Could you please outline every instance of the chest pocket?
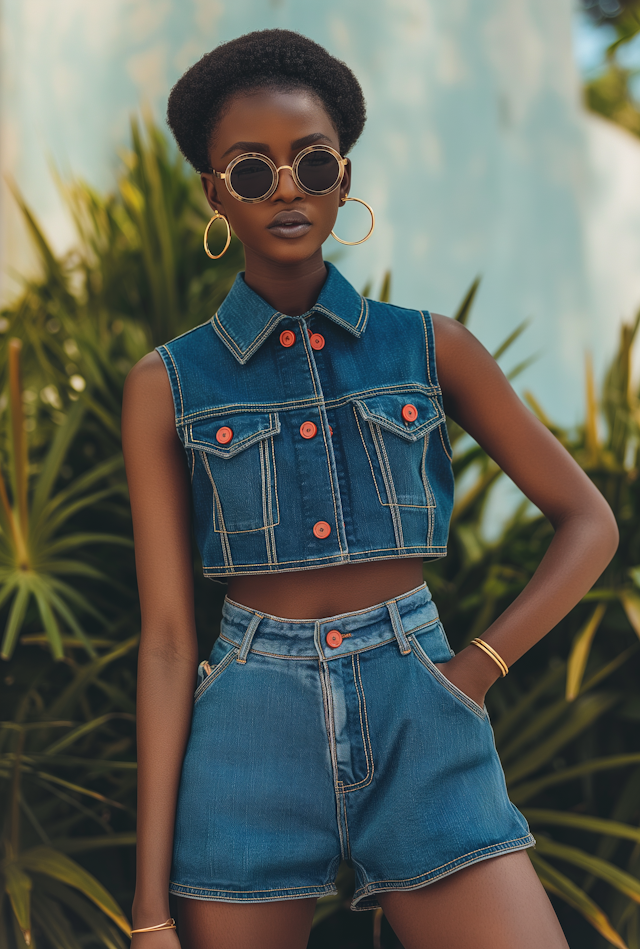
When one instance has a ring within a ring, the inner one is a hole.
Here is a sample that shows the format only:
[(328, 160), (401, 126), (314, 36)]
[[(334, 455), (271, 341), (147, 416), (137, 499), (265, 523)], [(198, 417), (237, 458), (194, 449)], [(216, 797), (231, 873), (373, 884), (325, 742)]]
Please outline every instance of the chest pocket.
[(279, 512), (274, 438), (280, 431), (280, 421), (277, 413), (254, 414), (249, 413), (201, 420), (185, 425), (185, 448), (194, 450), (194, 493), (196, 489), (196, 476), (200, 488), (202, 481), (209, 484), (213, 494), (213, 527), (216, 532), (236, 533), (266, 530), (279, 524)]
[(435, 507), (435, 499), (429, 483), (427, 458), (430, 433), (445, 421), (445, 415), (436, 397), (414, 392), (382, 395), (354, 401), (353, 409), (380, 503), (386, 506), (400, 506), (430, 508)]

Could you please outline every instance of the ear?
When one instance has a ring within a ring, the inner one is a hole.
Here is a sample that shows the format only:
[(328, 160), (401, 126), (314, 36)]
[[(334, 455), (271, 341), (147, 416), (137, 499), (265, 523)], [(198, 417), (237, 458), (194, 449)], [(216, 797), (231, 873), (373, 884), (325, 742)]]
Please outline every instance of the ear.
[(351, 176), (352, 168), (350, 159), (347, 160), (344, 170), (344, 174), (340, 186), (340, 199), (339, 206), (342, 207), (345, 203), (345, 198), (349, 195), (351, 184)]
[(212, 173), (207, 172), (200, 175), (203, 189), (208, 202), (212, 210), (223, 213), (223, 207), (218, 196), (218, 186), (220, 183)]

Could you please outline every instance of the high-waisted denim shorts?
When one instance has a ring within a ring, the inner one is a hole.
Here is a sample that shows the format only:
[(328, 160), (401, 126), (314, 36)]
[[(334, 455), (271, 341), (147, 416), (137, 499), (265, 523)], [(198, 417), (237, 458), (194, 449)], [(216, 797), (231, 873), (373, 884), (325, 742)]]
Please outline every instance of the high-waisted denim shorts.
[(221, 630), (208, 663), (200, 666), (191, 733), (183, 766), (176, 821), (171, 893), (201, 900), (260, 902), (335, 894), (335, 876), (342, 859), (355, 868), (356, 886), (352, 909), (375, 909), (379, 892), (419, 888), (478, 861), (535, 845), (525, 820), (509, 799), (486, 711), (454, 686), (433, 663), (447, 662), (453, 655), (426, 585), (372, 608), (318, 620), (290, 620), (261, 614), (226, 599)]

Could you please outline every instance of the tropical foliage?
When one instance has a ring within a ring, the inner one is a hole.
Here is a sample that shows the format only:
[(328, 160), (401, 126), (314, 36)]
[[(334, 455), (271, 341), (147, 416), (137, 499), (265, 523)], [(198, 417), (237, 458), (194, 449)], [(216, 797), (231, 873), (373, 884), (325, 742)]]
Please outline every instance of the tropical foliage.
[[(3, 848), (0, 859), (0, 949), (37, 945), (45, 949), (124, 945), (132, 886), (135, 812), (134, 697), (138, 612), (126, 490), (119, 444), (119, 410), (124, 379), (132, 363), (156, 344), (207, 318), (241, 266), (242, 250), (235, 240), (227, 256), (212, 266), (201, 249), (207, 213), (197, 179), (170, 150), (157, 128), (135, 124), (116, 193), (101, 196), (79, 182), (62, 186), (78, 229), (77, 247), (61, 259), (51, 249), (27, 205), (21, 205), (42, 265), (40, 275), (25, 282), (21, 296), (0, 315), (0, 600), (4, 683), (0, 696), (0, 790)], [(553, 425), (530, 393), (528, 403), (587, 471), (612, 503), (621, 531), (621, 547), (611, 567), (579, 606), (490, 692), (489, 704), (512, 798), (525, 811), (539, 842), (531, 857), (575, 948), (610, 945), (640, 949), (640, 702), (637, 685), (640, 621), (639, 404), (629, 376), (636, 326), (623, 328), (619, 349), (599, 395), (588, 368), (584, 424), (570, 432)], [(497, 466), (452, 424), (457, 491), (449, 558), (425, 570), (455, 648), (481, 632), (525, 585), (551, 538), (550, 525), (523, 499), (497, 529), (496, 516), (510, 504)], [(379, 914), (348, 914), (345, 907), (353, 880), (346, 865), (339, 874), (339, 895), (320, 901), (310, 946), (394, 946), (392, 933)], [(204, 656), (215, 634), (222, 589), (200, 579), (197, 588), (197, 618)], [(478, 283), (467, 294), (456, 318), (468, 321)], [(504, 362), (523, 326), (517, 328), (495, 354)], [(386, 298), (391, 287), (386, 275), (377, 293)]]
[(640, 104), (637, 89), (637, 81), (640, 74), (640, 59), (637, 54), (637, 40), (634, 46), (636, 54), (630, 57), (631, 44), (640, 31), (640, 3), (636, 0), (582, 0), (582, 5), (590, 16), (600, 25), (612, 33), (610, 42), (606, 50), (604, 62), (596, 74), (588, 79), (585, 88), (585, 100), (590, 109), (612, 120), (636, 135), (640, 135)]

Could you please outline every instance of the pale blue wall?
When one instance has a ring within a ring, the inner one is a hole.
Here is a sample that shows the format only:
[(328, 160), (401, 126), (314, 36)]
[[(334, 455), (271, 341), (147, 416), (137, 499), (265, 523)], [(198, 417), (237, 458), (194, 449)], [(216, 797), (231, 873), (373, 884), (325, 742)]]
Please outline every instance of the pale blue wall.
[[(584, 347), (591, 346), (600, 365), (612, 349), (618, 320), (631, 306), (624, 298), (613, 314), (602, 310), (603, 293), (594, 291), (585, 232), (590, 205), (591, 170), (577, 75), (571, 55), (571, 0), (327, 0), (319, 5), (300, 0), (110, 0), (102, 4), (81, 0), (3, 0), (2, 160), (60, 245), (70, 237), (48, 174), (47, 158), (103, 187), (112, 181), (115, 147), (126, 142), (128, 115), (145, 99), (161, 117), (169, 88), (184, 69), (215, 44), (249, 30), (275, 26), (301, 30), (347, 61), (361, 80), (369, 105), (369, 123), (352, 156), (355, 168), (353, 193), (374, 204), (378, 225), (369, 243), (345, 252), (340, 265), (358, 287), (392, 268), (394, 301), (451, 313), (476, 273), (484, 276), (472, 327), (489, 347), (496, 345), (523, 317), (533, 316), (533, 324), (514, 352), (512, 362), (535, 350), (542, 358), (522, 377), (556, 418), (570, 421), (580, 412)], [(22, 253), (12, 209), (4, 196), (3, 259), (11, 265)], [(337, 233), (349, 234), (342, 211)]]

